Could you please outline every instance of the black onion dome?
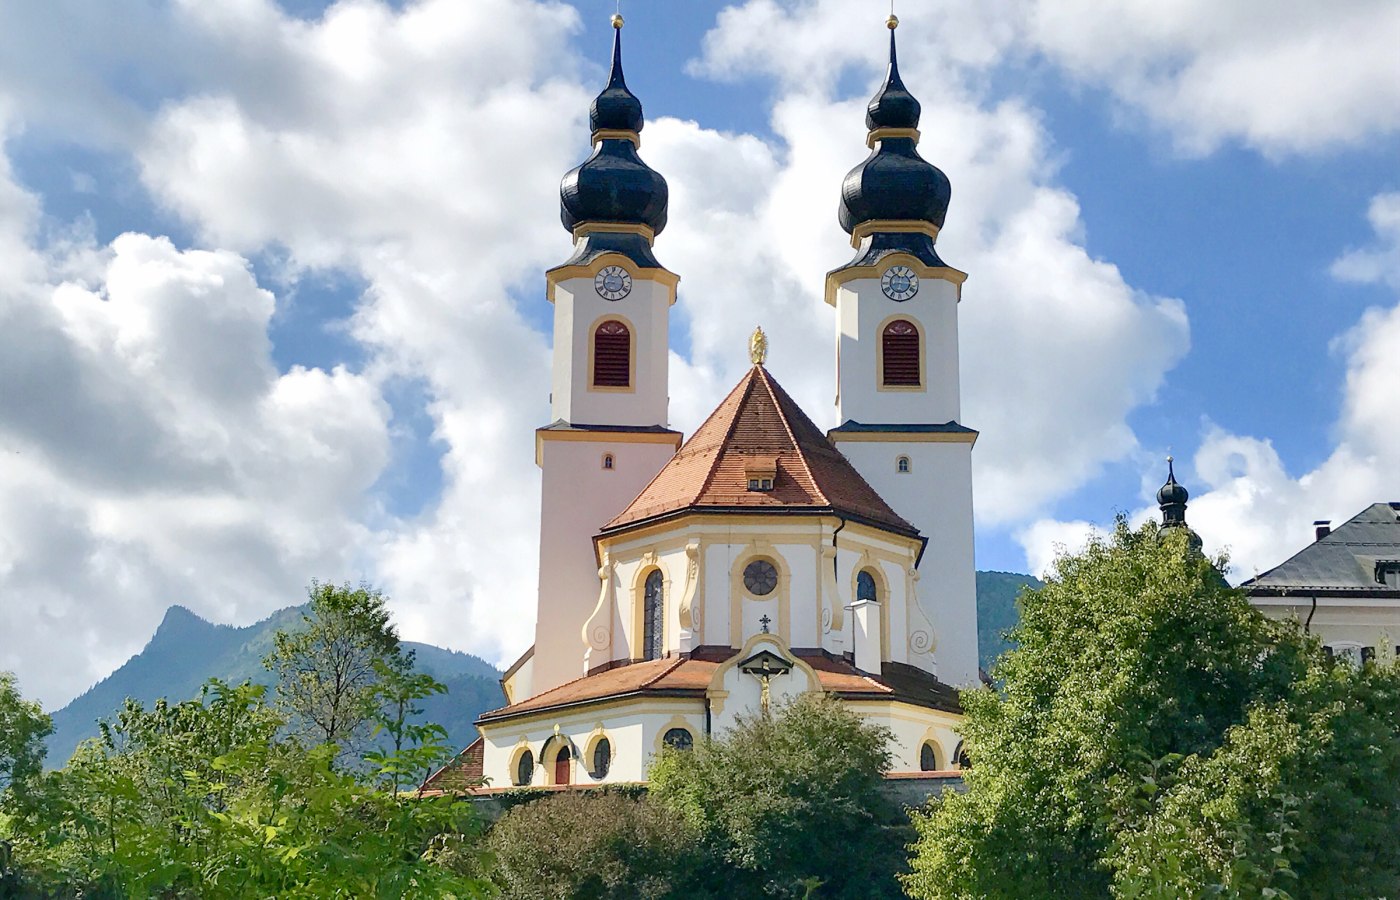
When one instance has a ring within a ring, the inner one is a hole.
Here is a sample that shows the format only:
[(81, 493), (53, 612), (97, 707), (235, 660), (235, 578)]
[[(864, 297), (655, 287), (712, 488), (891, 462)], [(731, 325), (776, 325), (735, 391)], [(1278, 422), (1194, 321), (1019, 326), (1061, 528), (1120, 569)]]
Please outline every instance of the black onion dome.
[(641, 161), (631, 141), (624, 139), (607, 139), (602, 141), (586, 161), (565, 175), (561, 184), (561, 219), (565, 228), (572, 232), (580, 223), (597, 222), (646, 225), (659, 235), (667, 223), (668, 186), (664, 178)]
[(619, 19), (614, 21), (616, 27), (611, 75), (607, 86), (593, 102), (589, 118), (597, 145), (589, 158), (564, 176), (561, 185), (561, 219), (564, 227), (572, 232), (578, 225), (590, 222), (644, 225), (659, 234), (664, 228), (667, 220), (668, 187), (664, 178), (643, 162), (633, 141), (623, 137), (596, 137), (601, 130), (640, 132), (643, 123), (642, 106), (625, 85), (621, 62), (620, 31), (621, 23)]
[(890, 61), (885, 82), (868, 105), (866, 123), (870, 130), (881, 128), (917, 128), (921, 112), (921, 105), (905, 87), (898, 72), (894, 29), (890, 30)]
[(621, 61), (620, 28), (616, 27), (610, 76), (607, 86), (593, 101), (590, 108), (590, 126), (592, 131), (613, 130), (640, 132), (644, 124), (642, 106), (639, 100), (626, 86)]
[[(913, 137), (882, 137), (865, 160), (848, 173), (842, 185), (838, 220), (845, 231), (851, 233), (862, 223), (878, 220), (921, 221), (942, 228), (951, 196), (951, 186), (947, 175), (919, 155)], [(866, 121), (872, 131), (879, 128), (913, 128), (919, 123), (920, 104), (905, 88), (899, 76), (892, 29), (890, 64), (886, 80), (868, 107)]]
[(1174, 467), (1173, 460), (1169, 457), (1169, 474), (1166, 482), (1157, 493), (1158, 504), (1163, 507), (1180, 505), (1184, 508), (1189, 498), (1189, 493), (1186, 488), (1177, 482), (1174, 476)]

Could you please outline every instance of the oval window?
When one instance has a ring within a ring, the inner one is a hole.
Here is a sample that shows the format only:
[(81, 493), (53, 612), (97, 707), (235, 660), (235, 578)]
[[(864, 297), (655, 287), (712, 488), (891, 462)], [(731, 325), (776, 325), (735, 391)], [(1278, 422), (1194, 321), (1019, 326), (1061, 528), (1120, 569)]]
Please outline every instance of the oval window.
[(600, 780), (606, 777), (610, 769), (611, 757), (610, 741), (606, 738), (601, 738), (595, 745), (593, 753), (593, 767), (592, 776), (596, 779)]
[(515, 783), (518, 787), (530, 784), (533, 778), (534, 768), (534, 762), (533, 755), (530, 750), (525, 750), (521, 755), (517, 764)]

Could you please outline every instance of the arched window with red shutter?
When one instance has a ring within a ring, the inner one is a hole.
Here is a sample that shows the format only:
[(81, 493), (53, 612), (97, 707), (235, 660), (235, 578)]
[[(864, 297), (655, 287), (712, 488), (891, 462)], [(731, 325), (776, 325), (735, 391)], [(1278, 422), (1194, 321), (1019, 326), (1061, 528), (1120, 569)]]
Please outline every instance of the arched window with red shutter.
[(885, 326), (881, 335), (882, 375), (882, 387), (922, 387), (920, 334), (916, 326), (908, 320), (896, 319)]
[(609, 320), (600, 324), (594, 332), (593, 343), (593, 374), (592, 383), (594, 387), (621, 388), (631, 387), (631, 335), (625, 323), (615, 320)]

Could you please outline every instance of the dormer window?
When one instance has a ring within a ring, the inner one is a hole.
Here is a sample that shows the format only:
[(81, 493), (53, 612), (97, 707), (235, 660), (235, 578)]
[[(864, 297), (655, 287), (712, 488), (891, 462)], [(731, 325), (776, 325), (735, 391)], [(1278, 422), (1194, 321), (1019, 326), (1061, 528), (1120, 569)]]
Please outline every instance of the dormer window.
[(1400, 589), (1400, 560), (1380, 560), (1375, 563), (1374, 575), (1376, 583), (1392, 589)]
[(745, 474), (749, 491), (765, 492), (773, 490), (776, 477), (776, 456), (753, 456), (745, 460)]

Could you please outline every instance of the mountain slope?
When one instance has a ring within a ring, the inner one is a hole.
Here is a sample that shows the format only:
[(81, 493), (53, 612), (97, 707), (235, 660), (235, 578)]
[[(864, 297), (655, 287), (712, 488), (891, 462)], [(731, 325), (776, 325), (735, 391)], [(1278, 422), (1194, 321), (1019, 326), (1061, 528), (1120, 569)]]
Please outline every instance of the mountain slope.
[[(270, 650), (277, 630), (299, 628), (306, 607), (285, 608), (252, 625), (239, 627), (209, 623), (183, 606), (172, 606), (143, 651), (53, 715), (55, 731), (48, 741), (48, 764), (61, 767), (81, 740), (97, 735), (97, 721), (113, 716), (128, 696), (148, 705), (160, 697), (182, 700), (197, 696), (202, 685), (211, 677), (238, 684), (246, 679), (259, 684), (271, 684), (271, 675), (261, 663)], [(404, 641), (403, 649), (415, 652), (416, 667), (447, 685), (450, 693), (424, 700), (425, 718), (445, 726), (452, 746), (464, 746), (476, 737), (473, 722), (480, 712), (505, 703), (494, 667), (478, 657), (425, 644)]]
[(998, 656), (1013, 645), (1003, 635), (1018, 622), (1016, 599), (1024, 588), (1039, 588), (1043, 583), (1030, 575), (990, 571), (978, 571), (976, 575), (977, 591), (979, 663), (983, 671), (989, 671)]

